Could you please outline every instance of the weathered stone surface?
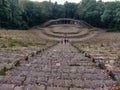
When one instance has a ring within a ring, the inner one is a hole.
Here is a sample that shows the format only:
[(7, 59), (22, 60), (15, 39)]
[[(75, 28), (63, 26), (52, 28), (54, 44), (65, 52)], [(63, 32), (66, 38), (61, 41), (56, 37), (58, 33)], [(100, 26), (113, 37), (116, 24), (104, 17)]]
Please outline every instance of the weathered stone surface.
[(36, 90), (36, 87), (34, 85), (30, 85), (30, 84), (26, 86), (25, 85), (24, 90)]
[(0, 83), (1, 85), (4, 80), (4, 76), (0, 76)]
[(15, 86), (16, 85), (10, 84), (3, 84), (0, 86), (0, 90), (13, 90)]
[(36, 90), (45, 90), (45, 86), (43, 85), (39, 86), (36, 86)]
[(68, 88), (56, 87), (48, 87), (47, 90), (68, 90)]
[(13, 70), (7, 72), (8, 74), (8, 75), (4, 77), (0, 76), (0, 90), (24, 90), (82, 90), (79, 88), (86, 88), (89, 90), (93, 89), (96, 90), (97, 90), (103, 83), (105, 87), (109, 87), (113, 85), (114, 83), (108, 76), (104, 74), (96, 67), (95, 67), (90, 59), (84, 56), (84, 54), (78, 53), (75, 48), (74, 48), (69, 44), (59, 44), (54, 47), (50, 49), (47, 51), (42, 52), (42, 54), (38, 54), (33, 57), (31, 57), (27, 60), (29, 61), (23, 61), (21, 65), (22, 66), (17, 67)]
[[(70, 88), (70, 90), (83, 90), (80, 88)], [(86, 89), (85, 88), (85, 90), (86, 90)]]
[(13, 89), (16, 90), (24, 90), (23, 87), (24, 86), (17, 86)]

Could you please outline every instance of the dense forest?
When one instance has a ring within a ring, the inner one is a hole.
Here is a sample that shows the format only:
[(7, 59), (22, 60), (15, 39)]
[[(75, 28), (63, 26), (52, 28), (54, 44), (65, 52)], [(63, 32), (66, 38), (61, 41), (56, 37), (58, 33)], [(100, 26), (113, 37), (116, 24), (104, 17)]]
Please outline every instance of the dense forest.
[(52, 19), (63, 18), (71, 18), (81, 20), (83, 20), (96, 27), (108, 28), (109, 31), (120, 31), (120, 1), (110, 2), (104, 2), (101, 0), (98, 1), (94, 0), (83, 0), (79, 3), (75, 3), (65, 2), (64, 5), (59, 4), (56, 2), (54, 3), (46, 1), (42, 2), (33, 2), (29, 0), (0, 0), (0, 28), (13, 29), (28, 29), (34, 26), (39, 25), (40, 25), (45, 22)]

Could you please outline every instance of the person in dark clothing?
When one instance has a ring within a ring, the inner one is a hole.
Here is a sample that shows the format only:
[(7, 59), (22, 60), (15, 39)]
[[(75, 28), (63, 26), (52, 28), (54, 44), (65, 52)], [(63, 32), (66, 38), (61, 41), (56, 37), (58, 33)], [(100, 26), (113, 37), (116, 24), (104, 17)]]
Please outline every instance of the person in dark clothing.
[(64, 43), (66, 44), (66, 39), (64, 39)]
[(69, 43), (69, 40), (67, 38), (67, 43)]
[(95, 63), (96, 63), (95, 59), (93, 57), (92, 62)]

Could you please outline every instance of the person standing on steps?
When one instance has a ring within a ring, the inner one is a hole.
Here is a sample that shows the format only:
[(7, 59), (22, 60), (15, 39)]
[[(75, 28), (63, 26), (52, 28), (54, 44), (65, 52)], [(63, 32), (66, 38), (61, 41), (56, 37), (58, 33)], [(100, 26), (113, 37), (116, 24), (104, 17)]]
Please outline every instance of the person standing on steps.
[(66, 44), (66, 38), (64, 38), (63, 41), (64, 44)]
[(66, 44), (70, 42), (69, 41), (66, 37), (64, 40), (65, 45)]
[(61, 39), (60, 43), (63, 44), (65, 43), (64, 39)]

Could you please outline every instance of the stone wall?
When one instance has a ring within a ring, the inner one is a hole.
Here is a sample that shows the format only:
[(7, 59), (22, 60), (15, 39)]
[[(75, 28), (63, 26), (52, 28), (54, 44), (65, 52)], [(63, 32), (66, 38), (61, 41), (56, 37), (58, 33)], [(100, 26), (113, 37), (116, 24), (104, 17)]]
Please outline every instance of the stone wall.
[(93, 28), (94, 27), (89, 24), (81, 20), (77, 20), (65, 18), (60, 18), (62, 19), (51, 20), (43, 24), (42, 26), (45, 27), (52, 25), (63, 24), (72, 24), (79, 25), (83, 27), (89, 28)]

